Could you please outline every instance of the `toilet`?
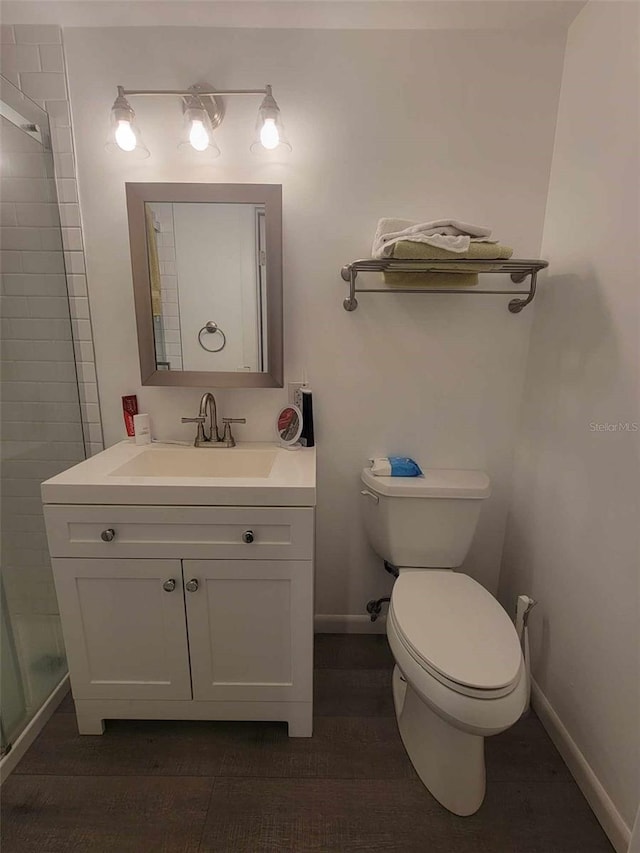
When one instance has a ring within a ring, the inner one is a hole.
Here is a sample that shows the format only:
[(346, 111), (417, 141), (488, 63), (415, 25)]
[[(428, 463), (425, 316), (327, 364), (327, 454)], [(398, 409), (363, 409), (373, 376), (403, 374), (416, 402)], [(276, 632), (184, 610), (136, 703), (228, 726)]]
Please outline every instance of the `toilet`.
[(453, 571), (462, 564), (474, 536), (483, 501), (490, 496), (490, 478), (480, 470), (433, 469), (416, 478), (378, 477), (365, 468), (361, 476), (365, 528), (374, 551), (399, 571), (391, 597), (387, 622), (387, 636), (396, 663), (393, 674), (393, 697), (400, 734), (410, 760), (423, 783), (441, 804), (458, 816), (472, 815), (481, 806), (485, 792), (484, 738), (506, 730), (519, 719), (528, 702), (529, 684), (519, 640), (512, 622), (497, 600), (483, 587), (467, 575)]

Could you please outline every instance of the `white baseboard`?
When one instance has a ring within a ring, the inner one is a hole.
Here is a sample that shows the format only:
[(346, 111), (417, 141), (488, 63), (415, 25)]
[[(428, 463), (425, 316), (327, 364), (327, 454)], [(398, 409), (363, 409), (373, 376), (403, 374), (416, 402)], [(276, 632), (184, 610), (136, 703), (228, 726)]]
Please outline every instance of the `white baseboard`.
[(333, 614), (316, 614), (314, 618), (314, 629), (315, 633), (347, 633), (370, 634), (382, 634), (386, 633), (386, 616), (379, 616), (376, 622), (371, 622), (370, 617), (363, 615)]
[(631, 837), (631, 832), (593, 770), (537, 683), (532, 678), (532, 705), (543, 725), (565, 762), (617, 853), (627, 853)]
[(69, 677), (67, 673), (42, 706), (12, 745), (11, 750), (0, 760), (0, 785), (6, 780), (44, 727), (69, 690)]

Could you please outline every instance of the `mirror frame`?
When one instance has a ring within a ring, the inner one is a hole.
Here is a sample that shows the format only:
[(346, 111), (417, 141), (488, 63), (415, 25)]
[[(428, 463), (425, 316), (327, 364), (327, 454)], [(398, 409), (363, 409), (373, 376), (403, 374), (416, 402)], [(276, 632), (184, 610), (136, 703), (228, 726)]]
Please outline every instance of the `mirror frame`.
[[(257, 387), (283, 387), (283, 306), (282, 283), (282, 186), (275, 184), (162, 183), (127, 182), (125, 186), (129, 228), (130, 248), (141, 377), (142, 386), (174, 386), (236, 388)], [(244, 203), (265, 205), (265, 235), (267, 262), (267, 288), (268, 372), (221, 371), (169, 371), (157, 369), (154, 336), (145, 213), (146, 202), (189, 203)]]

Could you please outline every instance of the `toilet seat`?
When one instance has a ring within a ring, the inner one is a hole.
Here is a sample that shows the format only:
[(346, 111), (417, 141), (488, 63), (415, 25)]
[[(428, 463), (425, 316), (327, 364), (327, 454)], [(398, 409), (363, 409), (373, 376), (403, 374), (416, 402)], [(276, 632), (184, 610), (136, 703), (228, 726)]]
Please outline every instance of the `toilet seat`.
[(522, 677), (522, 653), (515, 629), (505, 611), (491, 594), (469, 576), (450, 571), (430, 570), (408, 570), (401, 573), (394, 586), (389, 611), (390, 626), (404, 649), (424, 671), (456, 693), (480, 699), (494, 699), (511, 694)]

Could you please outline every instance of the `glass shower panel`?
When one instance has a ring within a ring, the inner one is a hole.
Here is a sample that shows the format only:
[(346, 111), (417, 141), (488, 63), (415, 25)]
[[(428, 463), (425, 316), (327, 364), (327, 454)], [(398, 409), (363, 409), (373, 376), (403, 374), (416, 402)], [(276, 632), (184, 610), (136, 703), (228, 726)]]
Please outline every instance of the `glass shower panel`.
[(67, 668), (40, 500), (40, 482), (85, 458), (79, 399), (61, 233), (47, 114), (9, 82), (0, 77), (0, 148), (1, 248), (0, 253), (2, 334), (0, 372), (0, 459), (1, 463), (0, 628), (2, 648), (2, 692), (0, 696), (0, 720), (4, 752), (67, 673)]

